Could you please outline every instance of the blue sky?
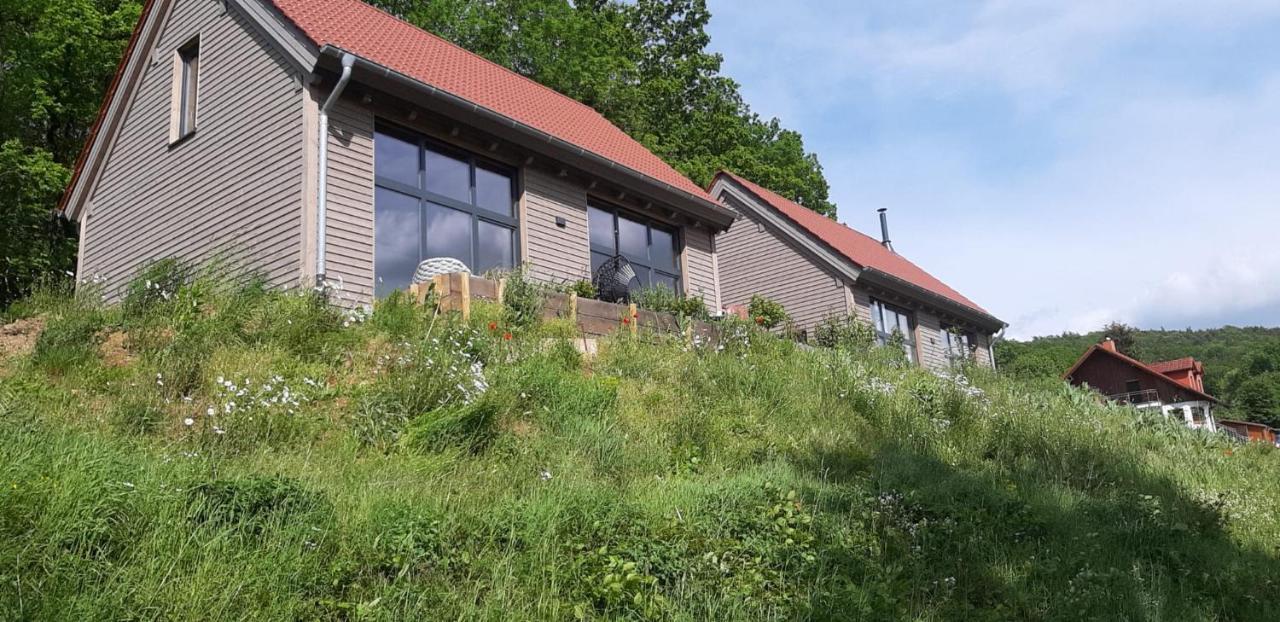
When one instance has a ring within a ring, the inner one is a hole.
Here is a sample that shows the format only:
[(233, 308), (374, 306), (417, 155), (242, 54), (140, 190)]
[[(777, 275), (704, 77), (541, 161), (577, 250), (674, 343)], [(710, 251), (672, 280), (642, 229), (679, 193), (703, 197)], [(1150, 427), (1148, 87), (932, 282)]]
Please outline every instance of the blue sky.
[(738, 80), (752, 109), (800, 131), (822, 162), (841, 221), (874, 235), (878, 228), (874, 209), (888, 206), (895, 248), (1007, 321), (1014, 338), (1095, 329), (1113, 318), (1153, 329), (1280, 323), (1280, 0), (1153, 1), (899, 0), (885, 2), (710, 0), (712, 48), (725, 55), (724, 73)]

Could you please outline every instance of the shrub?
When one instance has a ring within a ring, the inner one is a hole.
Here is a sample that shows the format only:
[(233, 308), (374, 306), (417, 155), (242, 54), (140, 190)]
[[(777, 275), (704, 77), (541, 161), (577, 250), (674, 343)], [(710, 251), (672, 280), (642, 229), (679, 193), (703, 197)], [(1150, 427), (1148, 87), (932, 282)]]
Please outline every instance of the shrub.
[(783, 306), (779, 303), (766, 297), (757, 294), (752, 296), (748, 306), (748, 312), (752, 322), (767, 329), (772, 329), (786, 322), (789, 318)]
[(519, 327), (529, 327), (535, 324), (541, 319), (546, 293), (544, 286), (527, 278), (525, 270), (521, 268), (507, 274), (502, 303), (505, 308), (504, 320), (511, 325)]
[(656, 286), (642, 289), (632, 294), (632, 301), (640, 308), (658, 312), (669, 313), (678, 317), (705, 320), (709, 318), (709, 313), (703, 300), (699, 297), (686, 296), (660, 284)]
[(332, 507), (325, 495), (307, 489), (294, 479), (278, 476), (258, 476), (242, 479), (222, 479), (193, 484), (187, 491), (188, 519), (195, 524), (220, 528), (229, 528), (251, 535), (260, 535), (274, 524), (287, 520), (321, 519), (332, 512)]
[(126, 285), (123, 299), (120, 307), (126, 317), (141, 317), (157, 306), (173, 301), (178, 290), (192, 281), (193, 271), (190, 266), (174, 257), (155, 260), (141, 268), (136, 276)]
[(599, 293), (597, 288), (590, 280), (580, 279), (567, 286), (567, 292), (575, 294), (580, 298), (595, 299)]
[(851, 316), (829, 316), (817, 325), (814, 332), (816, 344), (825, 347), (841, 349), (858, 352), (867, 351), (875, 345), (875, 333), (873, 327), (869, 324)]
[(63, 374), (89, 360), (96, 360), (98, 356), (97, 348), (100, 341), (100, 332), (105, 324), (104, 314), (98, 309), (79, 309), (69, 311), (48, 321), (36, 341), (33, 352), (32, 361), (47, 372), (53, 374)]

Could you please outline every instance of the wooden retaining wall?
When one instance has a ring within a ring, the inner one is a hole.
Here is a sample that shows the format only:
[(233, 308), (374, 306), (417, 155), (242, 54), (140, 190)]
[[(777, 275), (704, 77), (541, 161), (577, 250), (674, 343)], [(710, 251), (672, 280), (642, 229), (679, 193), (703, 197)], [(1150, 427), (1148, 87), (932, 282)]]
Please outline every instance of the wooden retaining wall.
[[(633, 304), (619, 304), (578, 297), (574, 294), (551, 292), (546, 294), (542, 316), (548, 319), (567, 318), (573, 321), (584, 336), (604, 336), (619, 330), (629, 330), (633, 335), (645, 331), (651, 333), (685, 334), (686, 338), (715, 341), (721, 332), (715, 324), (694, 320), (681, 321), (671, 314), (639, 309)], [(496, 281), (463, 273), (436, 276), (429, 286), (411, 286), (410, 292), (420, 304), (425, 303), (429, 294), (434, 293), (438, 311), (459, 311), (466, 320), (470, 318), (471, 299), (501, 302), (505, 286), (505, 279)]]

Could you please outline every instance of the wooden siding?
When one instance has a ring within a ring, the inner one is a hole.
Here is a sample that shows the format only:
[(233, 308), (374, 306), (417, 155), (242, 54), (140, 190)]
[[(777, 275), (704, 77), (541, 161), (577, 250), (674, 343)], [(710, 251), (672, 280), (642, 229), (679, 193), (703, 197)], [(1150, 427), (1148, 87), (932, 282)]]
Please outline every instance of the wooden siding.
[(716, 238), (722, 305), (746, 304), (753, 294), (760, 294), (781, 303), (790, 315), (798, 329), (811, 331), (820, 321), (829, 316), (843, 316), (849, 313), (845, 285), (837, 280), (836, 275), (818, 266), (816, 262), (751, 216), (750, 212), (731, 203), (729, 207), (741, 215), (727, 231)]
[(930, 369), (945, 369), (950, 367), (945, 350), (945, 343), (940, 321), (937, 316), (925, 311), (919, 311), (915, 312), (916, 324), (916, 335), (917, 351), (921, 365)]
[[(590, 278), (589, 236), (587, 218), (587, 193), (584, 187), (536, 167), (523, 167), (524, 191), (524, 211), (521, 226), (524, 246), (522, 256), (532, 275), (545, 281), (561, 283)], [(563, 228), (556, 226), (556, 217), (564, 218), (566, 224)]]
[[(327, 185), (326, 281), (342, 286), (335, 299), (342, 306), (372, 303), (374, 288), (374, 151), (373, 147), (374, 115), (366, 106), (349, 96), (344, 96), (330, 109)], [(327, 92), (313, 95), (321, 102)]]
[(685, 227), (684, 232), (683, 274), (684, 278), (683, 286), (687, 295), (701, 297), (704, 303), (711, 312), (715, 313), (719, 310), (716, 297), (717, 283), (715, 252), (715, 241), (711, 232), (705, 228)]
[[(127, 108), (123, 124), (107, 154), (107, 162), (89, 196), (89, 207), (81, 249), (82, 278), (101, 275), (108, 300), (117, 299), (124, 284), (147, 262), (168, 256), (198, 263), (220, 255), (237, 267), (265, 273), (274, 286), (292, 286), (299, 282), (301, 264), (303, 135), (301, 82), (295, 70), (238, 11), (207, 0), (177, 0), (168, 15), (158, 45)], [(196, 134), (170, 146), (169, 142), (173, 51), (199, 35), (200, 57)]]

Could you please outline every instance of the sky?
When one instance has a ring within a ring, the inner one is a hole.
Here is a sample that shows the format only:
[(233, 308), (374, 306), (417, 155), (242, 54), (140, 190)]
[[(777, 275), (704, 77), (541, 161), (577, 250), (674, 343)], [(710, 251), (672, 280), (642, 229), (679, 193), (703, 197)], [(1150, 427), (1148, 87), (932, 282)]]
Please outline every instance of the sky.
[(887, 207), (895, 249), (1010, 324), (1007, 335), (1016, 338), (1095, 330), (1113, 319), (1150, 329), (1280, 324), (1280, 0), (1068, 0), (915, 0), (843, 1), (710, 0), (712, 49), (724, 55), (723, 73), (737, 80), (754, 111), (802, 133), (807, 149), (819, 155), (841, 222), (878, 236), (877, 207)]

